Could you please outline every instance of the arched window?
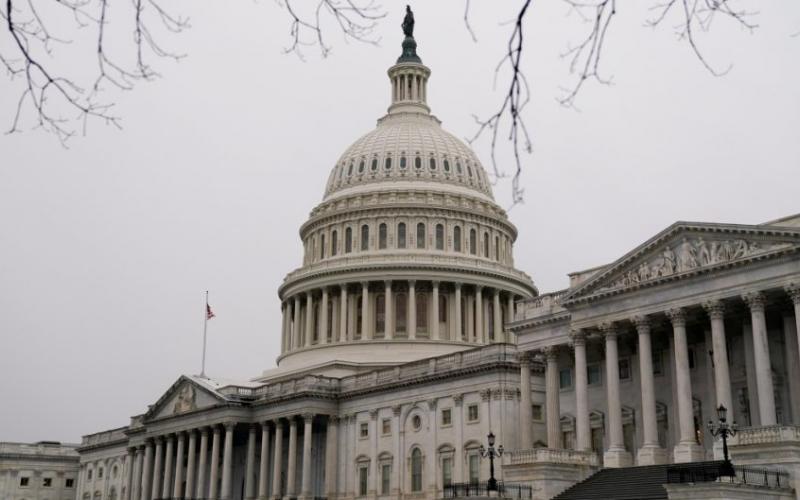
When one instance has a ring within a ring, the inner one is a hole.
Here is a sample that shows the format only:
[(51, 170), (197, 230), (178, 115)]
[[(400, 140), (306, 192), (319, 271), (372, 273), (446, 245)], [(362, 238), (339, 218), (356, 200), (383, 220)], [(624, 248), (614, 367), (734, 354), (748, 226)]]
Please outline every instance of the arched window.
[(476, 230), (474, 229), (470, 229), (469, 246), (470, 254), (475, 255), (476, 255), (476, 244), (477, 246), (476, 239)]
[(379, 249), (387, 249), (387, 226), (384, 222), (379, 225)]
[(488, 320), (488, 336), (490, 340), (495, 340), (494, 316), (494, 305), (492, 301), (488, 301), (487, 307), (487, 311), (488, 311), (486, 316)]
[(437, 224), (435, 228), (435, 240), (436, 250), (444, 250), (444, 226), (441, 224)]
[(438, 313), (439, 317), (438, 319), (439, 323), (447, 323), (447, 298), (444, 294), (440, 294), (438, 298)]
[(458, 160), (456, 160), (456, 170), (459, 175), (460, 175), (463, 173), (460, 161)]
[(418, 333), (427, 333), (428, 329), (428, 296), (424, 293), (416, 293), (416, 328)]
[[(347, 173), (348, 176), (351, 176), (353, 172), (353, 169), (354, 165), (352, 161), (351, 162), (349, 165)], [(363, 162), (362, 163), (363, 165)]]
[(320, 238), (320, 259), (324, 259), (325, 257), (326, 246), (325, 243), (325, 236), (323, 233)]
[(429, 161), (429, 166), (431, 170), (436, 170), (436, 162), (435, 158), (431, 157)]
[(411, 454), (411, 492), (422, 492), (422, 454), (419, 448), (414, 448)]
[(394, 320), (396, 333), (407, 333), (407, 297), (405, 293), (399, 293), (394, 297), (395, 307), (395, 311)]
[(331, 234), (330, 251), (330, 255), (332, 256), (337, 256), (338, 232), (334, 229)]
[(425, 249), (425, 241), (426, 237), (425, 224), (423, 223), (417, 223), (416, 240), (417, 238), (416, 247), (419, 249)]
[(316, 237), (314, 236), (313, 235), (310, 241), (310, 247), (308, 253), (308, 257), (311, 262), (315, 261), (317, 252), (316, 251)]
[(365, 224), (361, 228), (361, 240), (360, 247), (362, 251), (368, 250), (369, 246), (369, 226)]
[(499, 261), (501, 256), (500, 249), (500, 241), (498, 236), (495, 236), (495, 260)]
[(345, 232), (345, 253), (350, 253), (352, 250), (352, 228), (348, 227)]
[(461, 252), (462, 247), (461, 242), (461, 230), (460, 226), (455, 226), (453, 230), (453, 248), (455, 252)]
[(403, 154), (400, 159), (400, 164), (399, 162), (400, 169), (405, 169), (406, 167), (406, 158)]
[(397, 248), (402, 248), (400, 249), (406, 248), (406, 224), (401, 222), (397, 226)]
[(375, 333), (385, 333), (385, 295), (381, 294), (376, 296), (375, 309)]
[[(359, 164), (358, 171), (359, 173), (363, 173), (363, 172), (365, 168), (365, 161), (362, 159)], [(351, 166), (352, 167), (352, 163)], [(352, 168), (350, 169), (352, 170)]]
[(373, 172), (377, 170), (378, 166), (378, 162), (377, 158), (373, 158), (371, 165), (371, 169)]
[(420, 169), (422, 168), (422, 164), (421, 159), (418, 155), (416, 158), (415, 156), (415, 167), (416, 169)]
[(472, 170), (469, 164), (468, 163), (467, 168), (468, 175), (471, 179), (473, 175), (472, 173)]
[(385, 160), (385, 169), (387, 170), (391, 169), (392, 164), (392, 160), (391, 157), (387, 157)]
[(362, 324), (363, 326), (362, 320), (363, 318), (362, 309), (363, 300), (360, 293), (357, 297), (356, 308), (356, 330), (354, 334), (355, 338), (360, 339), (363, 331)]
[(450, 171), (450, 167), (449, 163), (447, 159), (444, 159), (443, 162), (443, 167), (445, 172), (449, 172)]
[(489, 258), (490, 247), (489, 240), (489, 236), (487, 232), (485, 232), (483, 237), (484, 241), (483, 240), (484, 246), (483, 244), (484, 250), (484, 254), (482, 255), (486, 258)]

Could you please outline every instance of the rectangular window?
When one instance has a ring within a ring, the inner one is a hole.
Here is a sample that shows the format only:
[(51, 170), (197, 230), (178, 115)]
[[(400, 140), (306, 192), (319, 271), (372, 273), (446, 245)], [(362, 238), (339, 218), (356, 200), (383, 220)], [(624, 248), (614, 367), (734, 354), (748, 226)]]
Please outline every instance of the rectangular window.
[(21, 477), (20, 476), (20, 481), (19, 486), (22, 487), (28, 487), (29, 485), (29, 477), (23, 477), (25, 476)]
[(103, 477), (104, 470), (101, 466), (98, 470), (98, 479), (102, 479)]
[(365, 438), (368, 437), (369, 433), (369, 428), (368, 423), (364, 422), (360, 424), (360, 434), (359, 434), (361, 438)]
[(92, 476), (93, 472), (92, 470), (88, 470), (87, 473), (87, 479), (91, 481), (92, 480)]
[(532, 420), (537, 421), (543, 421), (543, 409), (542, 405), (537, 404), (533, 404), (535, 405), (532, 405)]
[(472, 404), (468, 406), (468, 421), (473, 422), (478, 420), (479, 416), (479, 409), (477, 404)]
[(452, 410), (448, 408), (449, 409), (444, 409), (443, 408), (441, 417), (443, 426), (448, 426), (452, 424)]
[(385, 435), (390, 435), (391, 433), (391, 419), (387, 418), (386, 418), (382, 420), (382, 434)]
[(587, 365), (587, 377), (588, 385), (597, 385), (601, 384), (601, 373), (600, 366), (597, 364)]
[(360, 466), (359, 469), (359, 496), (367, 496), (368, 478), (368, 466)]
[(559, 371), (559, 379), (560, 389), (568, 389), (572, 387), (572, 383), (571, 370), (570, 368), (564, 368)]
[(381, 467), (381, 495), (390, 495), (391, 475), (391, 464), (383, 464)]
[(468, 459), (469, 477), (469, 481), (471, 484), (475, 484), (479, 483), (480, 467), (480, 458), (477, 452), (469, 455)]
[(448, 485), (452, 483), (452, 469), (453, 459), (450, 457), (444, 457), (442, 460), (442, 485)]
[(629, 358), (623, 358), (618, 361), (619, 376), (620, 380), (631, 380), (631, 366)]
[(46, 488), (52, 487), (52, 478), (48, 477), (44, 477), (46, 478), (43, 478), (43, 487), (48, 487)]
[(73, 488), (74, 486), (74, 479), (72, 478), (66, 478), (65, 481), (65, 487), (68, 488)]

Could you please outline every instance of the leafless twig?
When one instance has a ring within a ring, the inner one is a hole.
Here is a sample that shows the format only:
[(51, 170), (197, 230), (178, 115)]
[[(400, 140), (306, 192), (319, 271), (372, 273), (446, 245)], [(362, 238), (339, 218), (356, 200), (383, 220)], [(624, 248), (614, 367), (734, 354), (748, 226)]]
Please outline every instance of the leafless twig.
[(473, 41), (473, 42), (477, 42), (477, 38), (473, 29), (469, 21), (470, 4), (470, 0), (465, 0), (465, 9), (463, 18), (465, 26), (469, 33)]

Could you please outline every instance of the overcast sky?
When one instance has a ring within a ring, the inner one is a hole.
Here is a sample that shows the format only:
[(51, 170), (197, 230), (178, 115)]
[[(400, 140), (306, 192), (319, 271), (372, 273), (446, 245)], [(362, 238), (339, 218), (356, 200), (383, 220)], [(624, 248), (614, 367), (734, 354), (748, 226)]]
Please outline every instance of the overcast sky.
[[(304, 62), (281, 51), (289, 43), (287, 15), (271, 1), (259, 2), (182, 2), (182, 13), (191, 17), (192, 30), (164, 41), (189, 55), (178, 64), (158, 62), (163, 78), (114, 97), (125, 128), (121, 131), (95, 123), (64, 150), (53, 137), (36, 131), (0, 138), (0, 441), (79, 440), (81, 435), (127, 424), (130, 416), (145, 411), (181, 374), (199, 372), (203, 318), (203, 291), (208, 289), (217, 317), (210, 322), (207, 371), (212, 377), (248, 379), (273, 366), (279, 350), (280, 308), (276, 291), (285, 274), (302, 263), (298, 229), (322, 195), (329, 172), (347, 146), (371, 129), (388, 106), (389, 86), (386, 70), (400, 54), (402, 2), (383, 2), (389, 13), (377, 32), (383, 38), (379, 47), (344, 42), (331, 30), (332, 54), (325, 60), (311, 47)], [(734, 67), (726, 77), (713, 78), (670, 30), (676, 19), (655, 31), (643, 26), (649, 2), (622, 2), (608, 38), (603, 64), (613, 86), (587, 85), (578, 98), (579, 111), (565, 109), (556, 102), (560, 87), (571, 82), (561, 52), (587, 28), (560, 1), (535, 2), (527, 22), (524, 67), (534, 93), (525, 115), (534, 143), (534, 154), (525, 158), (525, 203), (509, 212), (520, 233), (514, 249), (517, 267), (530, 274), (542, 292), (566, 287), (567, 273), (612, 261), (678, 219), (753, 224), (800, 212), (800, 35), (800, 3), (787, 1), (739, 2), (761, 9), (752, 34), (728, 22), (716, 22), (710, 35), (698, 39), (712, 65)], [(504, 24), (519, 2), (504, 2), (504, 13), (489, 9), (499, 2), (473, 2), (472, 20), (479, 42), (473, 44), (462, 22), (462, 2), (417, 2), (414, 6), (420, 57), (432, 69), (428, 102), (447, 130), (462, 138), (474, 133), (473, 113), (486, 115), (498, 105), (502, 94), (492, 89), (492, 73), (511, 28)], [(0, 123), (9, 124), (19, 85), (0, 78)], [(510, 201), (507, 183), (495, 188), (497, 202), (506, 207)], [(475, 148), (488, 167), (488, 147), (484, 142)]]

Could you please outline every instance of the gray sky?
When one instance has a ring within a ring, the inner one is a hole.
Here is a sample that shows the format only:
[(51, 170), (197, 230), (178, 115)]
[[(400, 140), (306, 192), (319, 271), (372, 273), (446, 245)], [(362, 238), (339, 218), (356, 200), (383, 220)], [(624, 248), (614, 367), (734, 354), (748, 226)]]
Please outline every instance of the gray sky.
[[(193, 29), (169, 41), (189, 56), (178, 64), (158, 62), (164, 78), (114, 97), (125, 124), (122, 132), (95, 123), (65, 151), (53, 137), (36, 132), (0, 137), (0, 440), (79, 440), (81, 435), (127, 424), (129, 416), (145, 411), (180, 374), (199, 372), (203, 318), (203, 290), (209, 289), (216, 317), (209, 325), (208, 373), (223, 378), (249, 378), (272, 366), (279, 351), (280, 306), (275, 292), (284, 275), (302, 262), (298, 228), (321, 197), (329, 171), (346, 147), (373, 127), (388, 105), (389, 87), (386, 71), (400, 53), (402, 2), (383, 2), (390, 15), (379, 27), (380, 47), (346, 43), (331, 30), (332, 55), (325, 60), (311, 47), (304, 62), (281, 51), (289, 43), (287, 15), (271, 2), (182, 2), (182, 13), (191, 17)], [(734, 67), (723, 79), (711, 76), (671, 31), (672, 22), (656, 30), (643, 27), (649, 2), (622, 2), (607, 42), (604, 64), (613, 86), (588, 85), (578, 99), (579, 111), (565, 109), (556, 102), (560, 86), (569, 84), (568, 67), (559, 54), (587, 28), (559, 2), (535, 2), (526, 29), (525, 70), (534, 92), (525, 117), (534, 140), (535, 154), (525, 158), (525, 203), (509, 213), (521, 233), (515, 247), (517, 267), (529, 273), (543, 292), (566, 287), (568, 272), (610, 262), (676, 220), (757, 223), (800, 211), (797, 192), (800, 170), (800, 36), (800, 3), (785, 1), (757, 2), (759, 29), (751, 34), (728, 22), (717, 22), (710, 35), (698, 38), (712, 65)], [(416, 2), (416, 34), (422, 59), (432, 70), (428, 101), (446, 129), (463, 138), (474, 133), (473, 113), (486, 115), (498, 105), (502, 93), (492, 91), (492, 72), (507, 39), (514, 2), (504, 4), (505, 12), (491, 10), (498, 2), (473, 2), (472, 20), (479, 42), (473, 44), (462, 22), (462, 2)], [(19, 85), (0, 78), (0, 119), (8, 124)], [(510, 204), (507, 184), (494, 189), (500, 205)], [(488, 167), (486, 141), (475, 148)]]

